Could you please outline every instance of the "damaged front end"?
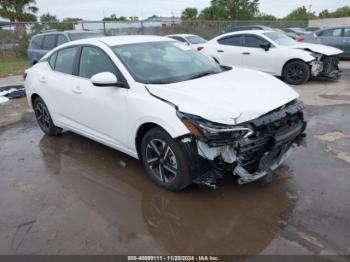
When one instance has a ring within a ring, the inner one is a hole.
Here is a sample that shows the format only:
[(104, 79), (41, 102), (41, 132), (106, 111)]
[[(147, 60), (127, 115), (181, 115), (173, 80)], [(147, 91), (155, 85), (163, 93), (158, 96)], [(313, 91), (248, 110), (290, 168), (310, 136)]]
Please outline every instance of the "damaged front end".
[[(294, 147), (302, 145), (305, 137), (306, 122), (304, 120), (302, 109), (304, 108), (302, 101), (295, 100), (279, 108), (254, 120), (233, 126), (224, 125), (207, 121), (200, 117), (178, 112), (178, 116), (190, 131), (192, 135), (181, 138), (182, 144), (187, 145), (191, 150), (192, 157), (200, 157), (201, 161), (191, 161), (193, 167), (196, 172), (193, 176), (193, 182), (213, 187), (215, 187), (216, 179), (222, 177), (227, 174), (232, 174), (239, 177), (238, 183), (242, 184), (249, 183), (265, 177), (271, 177), (274, 170), (286, 160)], [(199, 162), (202, 168), (198, 169)], [(206, 164), (202, 163), (204, 159)]]
[(339, 68), (339, 59), (337, 55), (329, 56), (317, 53), (312, 53), (312, 55), (317, 59), (310, 63), (311, 69), (311, 75), (315, 77), (321, 78), (325, 78), (335, 80), (339, 79), (341, 76), (341, 72), (342, 72)]

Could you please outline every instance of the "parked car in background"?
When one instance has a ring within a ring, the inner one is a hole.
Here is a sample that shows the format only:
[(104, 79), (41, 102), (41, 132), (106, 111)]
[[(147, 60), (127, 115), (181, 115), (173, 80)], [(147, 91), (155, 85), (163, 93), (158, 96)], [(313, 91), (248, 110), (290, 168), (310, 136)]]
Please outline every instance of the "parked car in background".
[(341, 54), (341, 57), (349, 58), (350, 56), (350, 26), (344, 27), (346, 26), (342, 26), (338, 27), (328, 28), (320, 30), (319, 30), (306, 36), (305, 35), (304, 41), (308, 43), (322, 44), (325, 45), (332, 46), (340, 49), (345, 53)]
[(243, 25), (241, 26), (230, 26), (227, 28), (226, 29), (224, 33), (236, 32), (238, 31), (255, 30), (274, 30), (270, 27), (261, 25)]
[(227, 33), (240, 31), (253, 30), (262, 30), (271, 31), (275, 31), (286, 34), (286, 35), (299, 42), (303, 41), (303, 38), (297, 34), (291, 31), (292, 32), (286, 32), (278, 28), (273, 28), (265, 26), (259, 25), (248, 25), (246, 26), (238, 26), (230, 27), (224, 32)]
[(214, 59), (222, 65), (244, 67), (259, 70), (277, 76), (282, 76), (287, 83), (295, 85), (302, 84), (309, 80), (310, 76), (325, 77), (336, 79), (340, 77), (340, 71), (338, 67), (338, 55), (343, 52), (337, 48), (321, 45), (299, 43), (293, 40), (284, 34), (275, 31), (255, 30), (250, 30), (225, 34), (217, 37), (207, 43), (201, 51)]
[(242, 68), (233, 68), (220, 66), (211, 59), (185, 44), (167, 38), (154, 36), (119, 36), (105, 38), (87, 39), (65, 44), (53, 50), (26, 72), (25, 84), (28, 101), (34, 110), (39, 127), (48, 135), (60, 135), (63, 129), (70, 130), (123, 152), (142, 161), (148, 174), (153, 181), (164, 188), (175, 191), (181, 190), (193, 182), (213, 187), (217, 178), (227, 175), (236, 176), (241, 184), (252, 182), (261, 179), (271, 179), (272, 170), (276, 169), (288, 156), (292, 149), (303, 142), (306, 124), (303, 118), (303, 105), (295, 91), (281, 81), (267, 74)]
[(304, 40), (304, 38), (303, 37), (298, 35), (298, 34), (291, 32), (286, 32), (278, 28), (274, 28), (273, 30), (277, 32), (282, 33), (286, 35), (294, 40), (298, 42), (303, 42)]
[(190, 46), (191, 46), (199, 51), (198, 49), (200, 49), (201, 45), (205, 44), (207, 41), (207, 40), (197, 35), (189, 34), (175, 34), (173, 35), (169, 35), (166, 37), (185, 43)]
[(99, 32), (91, 31), (79, 31), (75, 30), (67, 31), (63, 31), (49, 30), (51, 31), (46, 31), (36, 35), (32, 37), (29, 45), (28, 52), (28, 56), (31, 64), (33, 65), (37, 63), (45, 54), (54, 48), (58, 46), (67, 42), (88, 38), (100, 37), (104, 35)]
[(303, 36), (311, 33), (302, 28), (282, 28), (283, 31), (288, 33), (292, 33), (291, 32), (296, 34), (300, 36)]
[(320, 30), (320, 28), (318, 27), (307, 27), (303, 30), (310, 32), (314, 32)]

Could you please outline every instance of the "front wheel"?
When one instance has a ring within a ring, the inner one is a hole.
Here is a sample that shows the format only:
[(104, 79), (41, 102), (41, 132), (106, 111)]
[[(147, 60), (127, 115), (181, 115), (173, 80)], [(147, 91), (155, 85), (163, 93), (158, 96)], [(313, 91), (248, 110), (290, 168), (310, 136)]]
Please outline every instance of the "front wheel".
[(178, 142), (173, 139), (161, 128), (154, 128), (147, 132), (142, 141), (141, 146), (141, 158), (148, 174), (153, 181), (159, 185), (171, 191), (179, 191), (183, 189), (191, 183), (188, 160), (186, 160), (185, 155)]
[(310, 74), (311, 74), (309, 66), (304, 61), (296, 60), (288, 63), (284, 68), (283, 73), (283, 77), (285, 81), (289, 84), (294, 85), (299, 85), (303, 84), (310, 79)]

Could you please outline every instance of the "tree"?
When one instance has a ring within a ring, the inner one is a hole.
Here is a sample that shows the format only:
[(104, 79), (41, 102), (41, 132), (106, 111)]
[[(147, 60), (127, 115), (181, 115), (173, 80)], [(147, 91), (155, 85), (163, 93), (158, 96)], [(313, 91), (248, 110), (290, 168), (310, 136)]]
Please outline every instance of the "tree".
[(330, 14), (328, 10), (326, 9), (322, 11), (319, 13), (319, 18), (329, 18), (330, 16)]
[(283, 19), (288, 20), (306, 20), (311, 19), (316, 17), (314, 13), (309, 13), (305, 5), (294, 10)]
[(155, 14), (151, 16), (146, 19), (147, 20), (152, 20), (161, 18), (161, 16)]
[(227, 9), (223, 6), (219, 5), (211, 5), (211, 6), (206, 8), (202, 10), (199, 16), (199, 19), (204, 20), (227, 20), (229, 17), (229, 13)]
[(112, 14), (108, 17), (104, 17), (103, 20), (104, 21), (124, 21), (128, 20), (128, 18), (124, 16), (117, 17), (116, 14)]
[(252, 19), (258, 14), (259, 8), (259, 0), (212, 0), (211, 3), (212, 6), (216, 5), (217, 6), (221, 6), (228, 10), (229, 16), (230, 19), (235, 20), (248, 20)]
[(0, 16), (7, 18), (12, 22), (34, 21), (38, 20), (37, 19), (35, 15), (38, 11), (38, 8), (35, 6), (36, 4), (35, 0), (0, 0)]
[(335, 12), (331, 13), (331, 16), (336, 18), (345, 17), (349, 17), (350, 15), (350, 7), (348, 6), (343, 6), (345, 7), (338, 8)]
[(181, 17), (182, 20), (194, 20), (196, 19), (198, 14), (198, 10), (195, 8), (185, 8), (187, 9), (183, 10)]
[(59, 21), (60, 20), (56, 17), (58, 16), (52, 15), (49, 13), (47, 13), (40, 16), (40, 22), (43, 23), (58, 23)]
[(112, 14), (108, 17), (104, 17), (103, 20), (104, 21), (117, 21), (118, 19), (116, 15), (117, 14)]
[(276, 21), (278, 19), (275, 16), (267, 14), (261, 13), (260, 13), (253, 18), (256, 20), (272, 21)]

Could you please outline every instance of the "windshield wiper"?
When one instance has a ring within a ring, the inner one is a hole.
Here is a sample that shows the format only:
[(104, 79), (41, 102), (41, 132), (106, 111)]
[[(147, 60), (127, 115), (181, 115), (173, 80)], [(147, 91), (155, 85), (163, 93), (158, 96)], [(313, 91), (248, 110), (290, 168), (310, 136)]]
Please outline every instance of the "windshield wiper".
[(200, 78), (206, 76), (220, 73), (221, 72), (211, 71), (207, 71), (205, 72), (204, 72), (194, 75), (187, 79), (185, 80), (191, 80)]

